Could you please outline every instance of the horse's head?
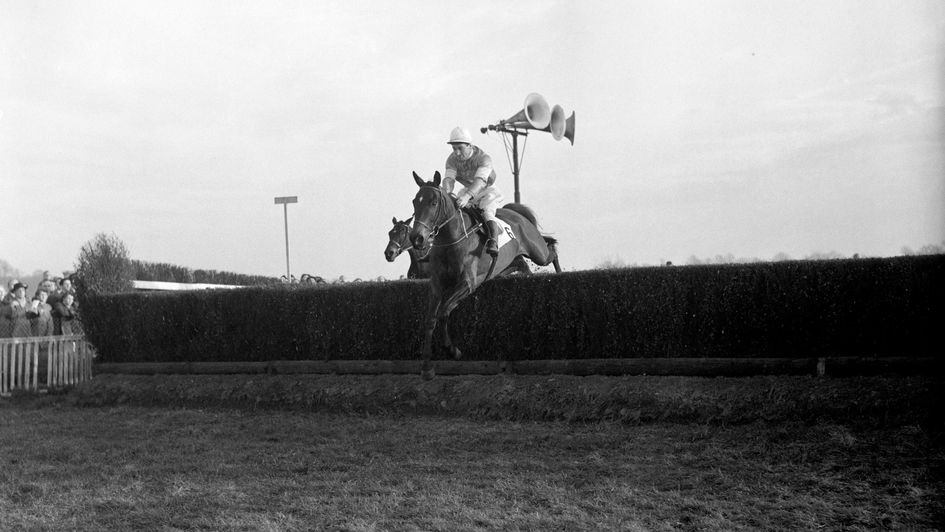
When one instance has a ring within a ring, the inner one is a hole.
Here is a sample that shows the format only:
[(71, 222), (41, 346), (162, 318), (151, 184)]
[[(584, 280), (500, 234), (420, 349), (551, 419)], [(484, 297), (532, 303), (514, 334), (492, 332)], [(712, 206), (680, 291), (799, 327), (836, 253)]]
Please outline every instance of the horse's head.
[(389, 232), (389, 242), (384, 253), (385, 257), (388, 262), (392, 262), (405, 250), (411, 247), (409, 239), (410, 225), (412, 218), (402, 221), (398, 221), (395, 216), (392, 220), (394, 225)]
[(426, 246), (431, 244), (441, 225), (453, 217), (456, 211), (455, 205), (448, 194), (440, 188), (441, 176), (437, 170), (432, 182), (425, 182), (414, 172), (413, 177), (420, 188), (413, 201), (414, 211), (414, 223), (410, 235), (410, 240), (415, 249), (422, 249)]

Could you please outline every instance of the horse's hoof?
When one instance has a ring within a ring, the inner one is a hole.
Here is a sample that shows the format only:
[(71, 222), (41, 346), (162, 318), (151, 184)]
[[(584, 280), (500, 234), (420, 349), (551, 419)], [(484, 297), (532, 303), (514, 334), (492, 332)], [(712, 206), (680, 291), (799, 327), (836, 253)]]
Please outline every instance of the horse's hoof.
[(434, 368), (430, 367), (430, 368), (421, 370), (421, 378), (424, 380), (431, 380), (435, 377), (435, 372)]
[(455, 360), (459, 360), (462, 359), (462, 353), (460, 349), (454, 346), (453, 346), (451, 347), (450, 348), (450, 353)]

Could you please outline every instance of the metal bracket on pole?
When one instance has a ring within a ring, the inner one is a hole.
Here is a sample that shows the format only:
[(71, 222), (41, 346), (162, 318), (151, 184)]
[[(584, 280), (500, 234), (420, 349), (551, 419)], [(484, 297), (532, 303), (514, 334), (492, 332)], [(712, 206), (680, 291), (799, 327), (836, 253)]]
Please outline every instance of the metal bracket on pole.
[(488, 131), (495, 131), (510, 134), (512, 138), (512, 169), (514, 181), (514, 199), (515, 203), (521, 203), (519, 183), (521, 161), (518, 152), (518, 136), (526, 136), (529, 134), (525, 131), (511, 127), (507, 124), (500, 122), (501, 123), (483, 127), (479, 130), (484, 134)]

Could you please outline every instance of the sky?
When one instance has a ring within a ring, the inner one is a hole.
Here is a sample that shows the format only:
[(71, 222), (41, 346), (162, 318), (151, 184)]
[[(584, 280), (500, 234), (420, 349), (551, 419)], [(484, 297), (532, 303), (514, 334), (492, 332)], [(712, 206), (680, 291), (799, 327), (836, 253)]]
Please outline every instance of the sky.
[[(590, 269), (608, 261), (644, 265), (722, 255), (769, 260), (781, 252), (795, 258), (831, 252), (846, 256), (896, 256), (904, 248), (945, 242), (945, 2), (869, 0), (792, 2), (751, 0), (479, 1), (462, 5), (434, 0), (247, 1), (0, 0), (0, 257), (22, 272), (72, 270), (81, 246), (103, 232), (123, 240), (134, 259), (204, 269), (278, 277), (286, 273), (285, 219), (287, 212), (291, 274), (398, 279), (409, 267), (407, 256), (390, 265), (382, 257), (392, 219), (412, 216), (413, 171), (428, 179), (445, 164), (449, 131), (457, 125), (470, 129), (475, 143), (492, 156), (505, 200), (515, 199), (509, 152), (502, 134), (478, 130), (517, 113), (531, 92), (575, 115), (575, 145), (537, 130), (523, 138), (520, 198), (536, 212), (542, 231), (557, 237), (564, 270)], [(278, 195), (299, 197), (286, 211), (273, 201)]]

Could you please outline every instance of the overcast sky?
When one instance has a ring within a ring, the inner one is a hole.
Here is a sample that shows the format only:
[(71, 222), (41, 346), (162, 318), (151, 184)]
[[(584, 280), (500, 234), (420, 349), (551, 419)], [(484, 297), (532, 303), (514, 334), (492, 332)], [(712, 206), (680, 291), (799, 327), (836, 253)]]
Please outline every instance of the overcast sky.
[(577, 115), (574, 146), (541, 132), (528, 135), (521, 175), (521, 199), (536, 211), (543, 230), (558, 237), (565, 270), (588, 269), (606, 261), (650, 264), (727, 254), (770, 259), (780, 252), (799, 258), (818, 252), (885, 256), (945, 240), (945, 1), (867, 1), (478, 1), (461, 4), (438, 1), (70, 1), (0, 0), (0, 257), (23, 272), (71, 270), (81, 245), (99, 233), (114, 233), (127, 244), (133, 258), (203, 269), (278, 276), (286, 273), (283, 213), (274, 196), (299, 196), (287, 210), (292, 274), (395, 279), (407, 271), (407, 257), (390, 266), (382, 256), (393, 217), (408, 218), (415, 189), (412, 170), (428, 178), (445, 165), (448, 132), (458, 124), (472, 130), (475, 142), (494, 157), (499, 185), (510, 202), (515, 195), (503, 136), (478, 130), (518, 111), (531, 91)]

